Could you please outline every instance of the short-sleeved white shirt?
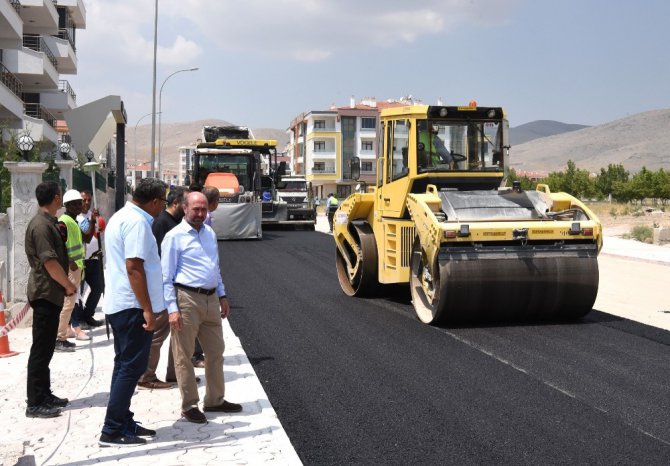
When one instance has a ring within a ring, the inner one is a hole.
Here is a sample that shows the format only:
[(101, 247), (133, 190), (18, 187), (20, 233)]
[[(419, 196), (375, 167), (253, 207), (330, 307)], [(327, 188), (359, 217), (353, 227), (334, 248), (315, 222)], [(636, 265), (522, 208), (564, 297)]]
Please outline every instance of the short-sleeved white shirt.
[(146, 212), (130, 201), (111, 217), (105, 230), (104, 241), (106, 256), (104, 303), (103, 310), (105, 314), (113, 314), (131, 308), (142, 308), (131, 287), (126, 268), (126, 260), (134, 258), (142, 259), (144, 267), (149, 295), (153, 311), (157, 313), (165, 309), (163, 294), (161, 265), (156, 241), (151, 228), (154, 219)]

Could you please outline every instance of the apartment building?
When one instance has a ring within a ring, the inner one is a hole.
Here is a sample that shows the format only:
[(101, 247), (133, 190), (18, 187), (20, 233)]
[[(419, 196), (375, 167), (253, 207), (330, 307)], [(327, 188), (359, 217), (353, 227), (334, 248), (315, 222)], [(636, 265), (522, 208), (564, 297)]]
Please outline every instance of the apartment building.
[(192, 173), (194, 157), (196, 148), (195, 145), (190, 145), (186, 146), (179, 146), (179, 152), (177, 176), (178, 184), (187, 186), (191, 184), (190, 174)]
[(63, 113), (76, 107), (76, 92), (63, 76), (77, 74), (76, 31), (86, 27), (86, 11), (82, 0), (0, 0), (0, 125), (3, 140), (13, 135), (19, 136), (27, 133), (36, 143), (42, 141), (42, 152), (52, 152), (58, 145), (60, 136), (56, 122), (64, 119)]
[[(378, 102), (372, 98), (365, 98), (357, 103), (352, 96), (349, 106), (333, 107), (328, 110), (314, 110), (300, 114), (292, 120), (287, 131), (289, 138), (287, 150), (291, 157), (291, 168), (293, 173), (303, 175), (312, 183), (316, 196), (323, 198), (332, 192), (340, 198), (348, 196), (359, 182), (363, 181), (371, 184), (375, 182), (377, 145), (377, 129), (380, 108), (407, 104), (399, 101), (390, 101)], [(361, 176), (359, 181), (351, 180), (350, 162), (353, 157), (359, 157), (361, 164)]]

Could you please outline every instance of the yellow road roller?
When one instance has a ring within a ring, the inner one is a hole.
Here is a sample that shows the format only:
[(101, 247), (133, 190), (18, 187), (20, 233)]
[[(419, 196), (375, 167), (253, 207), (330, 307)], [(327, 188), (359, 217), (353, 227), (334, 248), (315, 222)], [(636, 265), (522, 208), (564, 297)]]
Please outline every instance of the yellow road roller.
[[(336, 264), (339, 283), (345, 294), (350, 296), (383, 295), (384, 284), (409, 284), (414, 309), (419, 319), (426, 324), (484, 320), (519, 321), (577, 319), (590, 312), (596, 298), (599, 278), (597, 256), (602, 246), (602, 226), (596, 215), (581, 201), (566, 193), (552, 193), (547, 185), (538, 185), (536, 190), (524, 191), (519, 186), (505, 187), (509, 166), (509, 126), (506, 113), (502, 107), (482, 107), (474, 103), (464, 106), (437, 106), (415, 105), (382, 109), (380, 115), (375, 186), (361, 187), (343, 201), (335, 214), (333, 234), (337, 249)], [(359, 179), (360, 161), (354, 157), (351, 163), (352, 179)]]

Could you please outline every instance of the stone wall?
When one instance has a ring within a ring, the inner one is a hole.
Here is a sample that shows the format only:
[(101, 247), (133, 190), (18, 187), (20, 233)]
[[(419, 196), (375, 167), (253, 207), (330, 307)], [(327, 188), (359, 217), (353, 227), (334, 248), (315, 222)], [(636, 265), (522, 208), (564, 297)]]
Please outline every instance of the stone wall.
[[(11, 172), (12, 194), (11, 206), (5, 214), (0, 214), (0, 289), (8, 308), (14, 303), (26, 303), (26, 289), (30, 269), (25, 252), (25, 233), (27, 225), (37, 212), (39, 207), (35, 198), (35, 188), (41, 181), (42, 174), (47, 166), (43, 163), (21, 162), (4, 162), (4, 166)], [(97, 205), (101, 213), (106, 220), (115, 212), (115, 189), (107, 188), (106, 192), (96, 191), (96, 197)], [(64, 179), (71, 179), (71, 163), (61, 168), (65, 174)], [(59, 215), (65, 210), (61, 208)], [(70, 172), (68, 177), (68, 168)]]

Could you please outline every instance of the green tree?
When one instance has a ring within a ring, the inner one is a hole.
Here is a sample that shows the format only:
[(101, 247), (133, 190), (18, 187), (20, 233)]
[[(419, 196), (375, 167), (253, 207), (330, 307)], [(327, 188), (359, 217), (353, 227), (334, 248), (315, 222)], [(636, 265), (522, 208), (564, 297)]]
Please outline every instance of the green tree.
[(614, 198), (613, 187), (616, 182), (628, 183), (629, 178), (629, 172), (620, 164), (609, 164), (607, 169), (600, 168), (600, 174), (596, 177), (595, 186), (598, 193), (601, 194), (603, 198), (608, 197), (611, 193)]
[(521, 176), (518, 175), (515, 169), (510, 169), (510, 172), (508, 176), (506, 186), (508, 187), (512, 187), (514, 181), (519, 181), (521, 186), (521, 190), (535, 190), (537, 184), (525, 175)]
[(565, 191), (565, 185), (566, 187), (565, 178), (565, 174), (562, 172), (552, 172), (542, 181), (547, 184), (552, 192), (561, 192)]
[(544, 181), (550, 188), (552, 192), (565, 192), (579, 198), (586, 198), (595, 197), (597, 192), (594, 181), (591, 179), (590, 174), (587, 170), (578, 169), (574, 161), (569, 160), (567, 164), (567, 168), (565, 172), (551, 172)]
[[(4, 164), (0, 164), (0, 212), (5, 213), (7, 209), (11, 204), (11, 180), (10, 173), (4, 166)], [(0, 158), (3, 161), (18, 161), (22, 159), (17, 145), (16, 134), (12, 132), (7, 139), (7, 140), (0, 138)], [(0, 126), (0, 134), (6, 133), (5, 128)]]
[(640, 171), (633, 176), (630, 182), (631, 194), (633, 200), (636, 200), (643, 204), (645, 199), (652, 199), (654, 196), (654, 174), (645, 168), (647, 167), (643, 167)]
[(652, 173), (653, 195), (654, 199), (659, 199), (661, 203), (665, 205), (670, 197), (670, 173), (661, 168), (657, 171)]
[(622, 202), (626, 203), (631, 201), (633, 199), (633, 195), (632, 184), (628, 181), (615, 181), (612, 186), (612, 197), (618, 202)]

